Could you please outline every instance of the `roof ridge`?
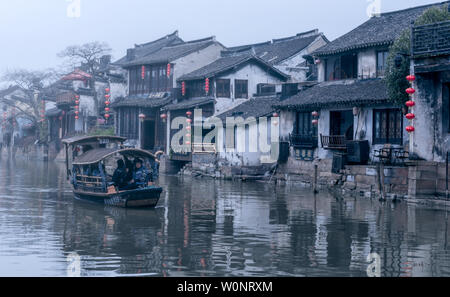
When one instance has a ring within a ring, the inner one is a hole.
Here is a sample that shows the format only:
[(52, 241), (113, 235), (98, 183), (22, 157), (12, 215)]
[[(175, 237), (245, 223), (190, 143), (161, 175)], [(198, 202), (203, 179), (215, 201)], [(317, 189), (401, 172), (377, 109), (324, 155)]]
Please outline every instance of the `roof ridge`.
[(318, 29), (315, 29), (301, 33), (296, 34), (296, 35), (272, 40), (272, 43), (276, 43), (280, 42), (293, 40), (298, 39), (302, 39), (311, 37), (316, 36), (321, 34)]
[[(417, 6), (411, 7), (404, 9), (403, 9), (387, 12), (382, 13), (379, 15), (383, 16), (399, 13), (406, 12), (406, 11), (418, 9), (427, 7), (440, 6), (446, 4), (450, 4), (450, 1), (443, 1), (441, 2), (437, 2), (432, 4), (428, 4)], [(372, 16), (371, 20), (373, 18)]]
[[(205, 42), (210, 41), (216, 41), (216, 36), (211, 36), (209, 37), (208, 37), (200, 39), (188, 41), (183, 44), (189, 44)], [(179, 45), (184, 45), (182, 44), (181, 44)], [(175, 46), (177, 46), (176, 44)]]
[(156, 40), (141, 44), (135, 44), (135, 48), (142, 47), (153, 44), (155, 43), (174, 36), (178, 37), (178, 30), (176, 30), (176, 31), (172, 33), (162, 37)]

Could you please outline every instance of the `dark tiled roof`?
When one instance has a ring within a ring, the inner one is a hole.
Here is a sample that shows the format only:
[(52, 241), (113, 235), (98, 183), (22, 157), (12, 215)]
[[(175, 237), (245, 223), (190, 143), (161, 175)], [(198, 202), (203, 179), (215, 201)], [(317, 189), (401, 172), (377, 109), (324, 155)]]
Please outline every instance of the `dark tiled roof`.
[(157, 108), (162, 107), (170, 103), (172, 99), (171, 95), (168, 92), (164, 97), (160, 98), (153, 98), (138, 96), (131, 96), (124, 98), (121, 100), (117, 101), (111, 105), (112, 108), (129, 107), (136, 107), (153, 108)]
[(124, 68), (125, 67), (140, 65), (147, 64), (168, 63), (172, 61), (190, 54), (191, 53), (198, 51), (216, 43), (214, 37), (204, 39), (195, 41), (182, 43), (177, 45), (164, 47), (157, 51), (153, 53), (123, 64)]
[(8, 95), (13, 92), (21, 88), (18, 86), (10, 86), (9, 88), (2, 90), (0, 90), (0, 97), (2, 97)]
[(214, 104), (216, 100), (212, 97), (206, 97), (204, 98), (194, 98), (186, 100), (180, 102), (175, 104), (171, 104), (164, 107), (165, 110), (171, 110), (169, 111), (178, 110), (182, 110), (194, 108), (203, 106), (209, 104)]
[(317, 50), (313, 54), (317, 56), (330, 55), (351, 50), (373, 46), (389, 45), (398, 38), (400, 34), (411, 26), (411, 22), (415, 20), (432, 6), (446, 4), (450, 1), (445, 2), (411, 8), (403, 10), (386, 13), (382, 13), (379, 17), (373, 17), (369, 20), (353, 30)]
[[(135, 60), (140, 59), (144, 57), (154, 53), (158, 51), (162, 48), (168, 46), (184, 43), (182, 39), (178, 37), (178, 31), (163, 37), (159, 39), (145, 44), (137, 45), (134, 47), (135, 53)], [(121, 65), (132, 62), (127, 59), (127, 56), (124, 56), (113, 64)]]
[(388, 96), (386, 84), (382, 79), (370, 79), (368, 80), (344, 81), (329, 83), (322, 83), (299, 92), (299, 93), (275, 105), (276, 108), (283, 109), (300, 109), (323, 108), (333, 106), (341, 106), (374, 105), (380, 104), (388, 102)]
[(186, 80), (195, 80), (214, 77), (215, 76), (225, 72), (230, 71), (251, 62), (261, 65), (269, 71), (282, 79), (287, 80), (289, 77), (272, 66), (266, 62), (250, 54), (245, 53), (241, 54), (226, 56), (221, 58), (204, 67), (183, 76), (178, 79), (179, 81)]
[(50, 109), (45, 112), (45, 116), (50, 117), (54, 117), (59, 116), (62, 112), (63, 111), (58, 108), (54, 108)]
[(266, 96), (264, 97), (256, 97), (249, 100), (226, 112), (219, 115), (218, 117), (223, 121), (225, 121), (227, 117), (241, 117), (245, 119), (252, 117), (258, 118), (264, 116), (271, 115), (275, 109), (273, 106), (280, 102), (280, 96)]
[(251, 52), (259, 58), (272, 65), (275, 65), (297, 54), (314, 42), (318, 37), (322, 36), (327, 41), (326, 37), (317, 30), (307, 31), (309, 32), (300, 33), (295, 36), (279, 39), (275, 39), (268, 42), (250, 45), (228, 48), (228, 51), (243, 52), (247, 51)]

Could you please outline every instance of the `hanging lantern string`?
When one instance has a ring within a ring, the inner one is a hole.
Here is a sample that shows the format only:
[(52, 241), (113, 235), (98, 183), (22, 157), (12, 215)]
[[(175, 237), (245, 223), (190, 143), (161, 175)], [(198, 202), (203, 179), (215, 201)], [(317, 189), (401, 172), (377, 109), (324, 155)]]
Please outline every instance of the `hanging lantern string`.
[(412, 98), (410, 100), (406, 102), (406, 106), (409, 108), (410, 112), (405, 116), (411, 123), (410, 125), (406, 127), (406, 131), (409, 133), (413, 133), (415, 130), (415, 128), (412, 123), (416, 116), (415, 115), (412, 111), (412, 110), (415, 105), (415, 103), (412, 97), (416, 92), (412, 85), (416, 79), (417, 78), (413, 75), (409, 75), (405, 78), (410, 82), (411, 86), (410, 88), (406, 89), (406, 93)]

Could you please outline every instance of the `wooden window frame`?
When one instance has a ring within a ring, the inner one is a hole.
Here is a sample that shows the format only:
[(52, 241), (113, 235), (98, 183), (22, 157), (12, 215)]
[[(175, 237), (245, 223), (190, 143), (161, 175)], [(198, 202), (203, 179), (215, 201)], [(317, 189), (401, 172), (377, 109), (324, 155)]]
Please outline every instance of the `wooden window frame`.
[(231, 80), (229, 79), (216, 79), (216, 97), (219, 98), (231, 98)]
[[(238, 99), (248, 99), (248, 80), (235, 79), (235, 98)], [(242, 91), (242, 90), (245, 85), (245, 91)]]
[[(373, 109), (373, 144), (386, 144), (403, 145), (403, 115), (400, 109)], [(380, 124), (381, 126), (384, 120), (386, 121), (386, 135), (379, 135), (382, 137), (377, 137), (377, 126), (376, 128), (377, 120), (377, 114), (380, 114), (380, 117), (385, 116), (385, 118), (381, 120)], [(391, 136), (392, 132), (390, 128), (391, 128), (391, 116), (394, 112), (395, 116), (395, 127), (400, 124), (399, 132), (400, 134), (400, 138), (394, 137)]]

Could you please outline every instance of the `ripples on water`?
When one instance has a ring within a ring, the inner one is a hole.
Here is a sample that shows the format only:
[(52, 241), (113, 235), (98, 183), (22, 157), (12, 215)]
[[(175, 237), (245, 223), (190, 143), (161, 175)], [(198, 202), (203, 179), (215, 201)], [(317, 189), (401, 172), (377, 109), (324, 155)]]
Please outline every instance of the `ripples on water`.
[(327, 194), (312, 195), (308, 189), (278, 187), (261, 183), (243, 183), (162, 176), (160, 183), (165, 189), (157, 208), (153, 210), (139, 210), (111, 208), (74, 200), (70, 186), (65, 179), (64, 165), (21, 161), (14, 162), (3, 159), (0, 163), (0, 276), (66, 276), (72, 255), (79, 256), (80, 262), (78, 273), (84, 276), (332, 276), (366, 276), (368, 253), (378, 253), (381, 257), (382, 276), (450, 276), (450, 256), (448, 246), (448, 219), (446, 211), (419, 207), (405, 203), (381, 203), (363, 198), (339, 200)]

